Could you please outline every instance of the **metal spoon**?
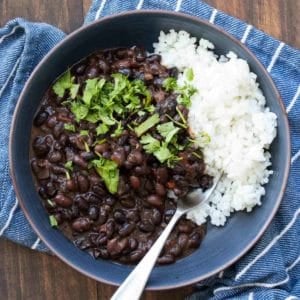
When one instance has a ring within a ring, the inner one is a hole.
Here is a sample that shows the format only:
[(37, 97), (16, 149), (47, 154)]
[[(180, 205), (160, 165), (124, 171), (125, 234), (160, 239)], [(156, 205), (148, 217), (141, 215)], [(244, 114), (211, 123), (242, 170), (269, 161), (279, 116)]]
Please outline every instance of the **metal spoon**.
[(215, 180), (213, 185), (204, 195), (201, 189), (197, 189), (188, 194), (184, 200), (184, 201), (178, 199), (177, 206), (175, 213), (166, 227), (160, 236), (152, 246), (151, 248), (118, 289), (117, 290), (112, 297), (111, 300), (138, 300), (142, 293), (146, 284), (157, 259), (165, 243), (173, 228), (179, 219), (185, 214), (207, 201), (215, 189), (223, 174), (222, 172), (220, 175), (214, 178)]

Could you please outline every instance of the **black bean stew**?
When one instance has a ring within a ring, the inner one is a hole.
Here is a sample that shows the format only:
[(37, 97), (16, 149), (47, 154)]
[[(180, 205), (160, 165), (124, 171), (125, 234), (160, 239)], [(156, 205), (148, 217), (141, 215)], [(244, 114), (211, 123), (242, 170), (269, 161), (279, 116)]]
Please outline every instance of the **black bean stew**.
[[(81, 249), (86, 250), (96, 258), (110, 259), (123, 263), (137, 263), (151, 246), (168, 223), (176, 208), (176, 197), (183, 197), (191, 190), (199, 187), (206, 189), (212, 185), (212, 178), (204, 173), (205, 167), (201, 152), (195, 145), (188, 132), (187, 119), (190, 96), (195, 92), (188, 83), (188, 78), (185, 86), (178, 87), (176, 78), (178, 73), (176, 68), (167, 69), (160, 62), (162, 58), (158, 55), (147, 55), (143, 49), (137, 47), (105, 50), (95, 53), (73, 66), (49, 89), (35, 118), (32, 133), (31, 165), (36, 181), (36, 187), (49, 214), (51, 225), (56, 226)], [(176, 226), (169, 238), (157, 263), (164, 264), (173, 263), (176, 259), (188, 255), (198, 247), (205, 233), (205, 226), (198, 226), (188, 219), (182, 219)]]

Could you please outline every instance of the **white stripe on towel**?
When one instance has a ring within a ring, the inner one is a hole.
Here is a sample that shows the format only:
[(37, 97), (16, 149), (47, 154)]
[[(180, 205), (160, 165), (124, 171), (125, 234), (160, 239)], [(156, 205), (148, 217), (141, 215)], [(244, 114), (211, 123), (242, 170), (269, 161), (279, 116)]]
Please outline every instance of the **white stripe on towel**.
[(9, 33), (5, 35), (3, 35), (0, 39), (0, 45), (5, 39), (6, 38), (10, 36), (13, 35), (18, 28), (20, 28), (22, 27), (18, 25), (14, 27), (13, 27), (12, 31)]
[(288, 297), (284, 299), (286, 300), (299, 300), (299, 298), (295, 296), (291, 295), (293, 296), (288, 296)]
[(139, 0), (139, 1), (136, 7), (136, 10), (140, 10), (142, 8), (144, 1), (145, 0)]
[(106, 3), (106, 0), (102, 0), (102, 1), (98, 10), (96, 14), (95, 19), (96, 21), (100, 16), (100, 15), (103, 10)]
[(268, 67), (267, 66), (267, 71), (270, 72), (271, 72), (271, 71), (279, 56), (281, 51), (285, 44), (286, 43), (281, 42), (275, 52)]
[(254, 300), (254, 294), (252, 291), (249, 295), (248, 300)]
[(296, 93), (288, 106), (286, 110), (287, 113), (291, 112), (290, 111), (293, 107), (300, 95), (300, 85), (299, 85), (297, 90)]
[(37, 238), (37, 239), (31, 247), (31, 249), (35, 250), (36, 248), (40, 242), (40, 238)]
[(291, 162), (291, 166), (300, 156), (300, 150), (292, 157)]
[(281, 233), (276, 236), (268, 245), (263, 251), (262, 251), (247, 265), (236, 275), (235, 280), (237, 280), (249, 270), (260, 258), (264, 256), (277, 241), (293, 226), (296, 221), (298, 216), (300, 213), (300, 208), (298, 208), (294, 214), (291, 220), (281, 232)]
[(1, 97), (5, 89), (13, 75), (17, 68), (20, 62), (21, 58), (22, 57), (19, 57), (11, 72), (7, 78), (7, 79), (0, 90), (0, 97)]
[(15, 203), (10, 212), (7, 220), (0, 232), (0, 236), (2, 236), (2, 235), (7, 228), (8, 228), (13, 217), (14, 213), (18, 206), (18, 202), (17, 197)]
[(233, 286), (221, 287), (214, 290), (214, 294), (221, 291), (225, 291), (235, 289), (251, 287), (258, 287), (269, 288), (273, 288), (286, 283), (290, 280), (290, 277), (288, 273), (291, 270), (298, 264), (300, 260), (300, 255), (290, 266), (285, 269), (287, 275), (285, 279), (278, 282), (272, 283), (260, 283), (262, 282), (250, 283), (242, 284), (237, 286)]
[(209, 22), (213, 24), (215, 20), (216, 16), (218, 12), (218, 10), (217, 9), (213, 9), (212, 13), (210, 17)]
[(225, 271), (221, 271), (218, 275), (218, 278), (221, 278), (219, 279), (223, 278), (224, 272)]
[(184, 0), (178, 0), (176, 4), (175, 12), (176, 10), (176, 12), (180, 11), (182, 2)]
[(247, 25), (246, 29), (241, 40), (241, 43), (245, 43), (250, 32), (253, 27), (252, 25)]

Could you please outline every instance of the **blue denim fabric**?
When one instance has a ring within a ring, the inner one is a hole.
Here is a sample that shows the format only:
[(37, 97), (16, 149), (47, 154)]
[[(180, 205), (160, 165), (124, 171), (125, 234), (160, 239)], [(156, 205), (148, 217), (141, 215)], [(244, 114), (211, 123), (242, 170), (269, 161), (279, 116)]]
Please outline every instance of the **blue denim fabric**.
[[(282, 97), (287, 110), (291, 129), (292, 147), (291, 171), (286, 192), (279, 210), (271, 224), (261, 239), (252, 250), (234, 265), (226, 270), (221, 274), (198, 284), (198, 291), (188, 299), (300, 299), (300, 223), (299, 219), (300, 209), (300, 104), (300, 51), (288, 46), (245, 23), (221, 12), (198, 0), (131, 0), (94, 0), (84, 22), (88, 23), (104, 16), (135, 9), (160, 9), (175, 10), (209, 20), (241, 40), (246, 44), (269, 71)], [(0, 196), (0, 235), (19, 243), (32, 248), (44, 251), (46, 248), (31, 229), (18, 205), (11, 183), (8, 172), (8, 137), (11, 119), (16, 101), (24, 84), (34, 67), (49, 50), (60, 40), (64, 37), (63, 33), (54, 27), (44, 24), (30, 23), (21, 19), (17, 19), (10, 22), (0, 30), (0, 112), (2, 116), (0, 123), (0, 183), (1, 187)]]

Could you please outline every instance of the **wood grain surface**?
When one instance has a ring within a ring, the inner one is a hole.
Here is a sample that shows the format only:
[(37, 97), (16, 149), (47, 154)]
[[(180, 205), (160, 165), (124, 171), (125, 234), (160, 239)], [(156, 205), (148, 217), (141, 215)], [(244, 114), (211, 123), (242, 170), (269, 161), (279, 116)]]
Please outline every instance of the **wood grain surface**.
[[(0, 243), (0, 300), (28, 299), (39, 300), (102, 300), (109, 299), (116, 288), (99, 283), (82, 275), (65, 264), (55, 257), (33, 251), (5, 240), (1, 238)], [(207, 0), (208, 3), (219, 9), (248, 22), (290, 45), (300, 48), (300, 0)], [(16, 17), (22, 17), (32, 21), (46, 22), (57, 26), (68, 33), (80, 26), (92, 0), (0, 0), (0, 26), (4, 25), (9, 20)], [(180, 300), (193, 291), (193, 286), (175, 290), (160, 292), (146, 292), (142, 298), (146, 300)]]

